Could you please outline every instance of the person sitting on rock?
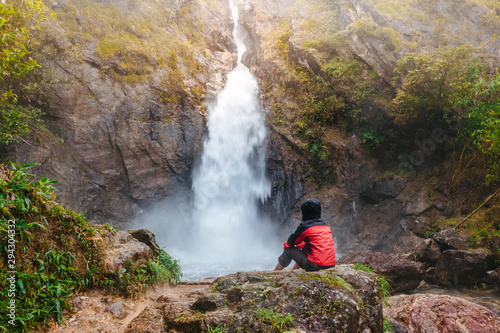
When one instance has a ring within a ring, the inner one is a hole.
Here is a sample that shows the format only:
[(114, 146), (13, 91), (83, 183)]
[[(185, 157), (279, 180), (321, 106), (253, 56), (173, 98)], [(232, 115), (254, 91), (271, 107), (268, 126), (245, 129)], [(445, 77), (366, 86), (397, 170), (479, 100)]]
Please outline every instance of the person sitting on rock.
[(301, 204), (302, 217), (302, 221), (294, 233), (292, 233), (284, 244), (284, 252), (278, 259), (278, 263), (274, 270), (282, 270), (290, 264), (291, 260), (295, 260), (295, 264), (291, 269), (296, 269), (301, 268), (307, 271), (314, 271), (334, 267), (336, 262), (334, 241), (332, 235), (330, 227), (321, 217), (321, 202), (317, 199), (313, 198), (305, 201)]

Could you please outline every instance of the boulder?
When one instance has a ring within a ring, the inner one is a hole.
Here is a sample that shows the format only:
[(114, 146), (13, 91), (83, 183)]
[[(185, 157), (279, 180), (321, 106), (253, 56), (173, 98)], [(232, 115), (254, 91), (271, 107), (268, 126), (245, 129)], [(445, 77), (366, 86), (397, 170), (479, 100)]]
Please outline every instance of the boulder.
[(433, 239), (426, 239), (413, 248), (410, 252), (408, 256), (416, 261), (425, 263), (431, 266), (435, 266), (439, 259), (441, 254), (439, 246)]
[(441, 255), (435, 267), (435, 274), (438, 284), (450, 286), (465, 285), (471, 287), (475, 286), (487, 277), (487, 272), (492, 269), (492, 259), (491, 255), (488, 251), (482, 250), (464, 251), (466, 250), (446, 250)]
[(130, 230), (129, 232), (131, 236), (150, 247), (155, 253), (163, 252), (162, 251), (162, 250), (158, 244), (157, 244), (155, 236), (150, 230), (144, 229), (141, 229), (137, 230)]
[(134, 270), (139, 266), (148, 262), (148, 260), (153, 258), (154, 254), (153, 249), (148, 245), (132, 236), (131, 231), (125, 230), (118, 231), (101, 242), (100, 243), (100, 251), (103, 255), (103, 267), (106, 272), (110, 272), (119, 273), (123, 267), (129, 270)]
[(156, 307), (147, 307), (135, 318), (131, 321), (124, 332), (124, 333), (128, 333), (161, 332), (165, 332), (165, 327), (163, 317), (163, 309), (160, 305)]
[(164, 321), (169, 330), (176, 332), (200, 332), (219, 327), (225, 327), (225, 332), (268, 332), (294, 330), (305, 332), (382, 332), (382, 309), (378, 279), (375, 274), (353, 269), (351, 266), (342, 265), (335, 268), (314, 272), (305, 272), (301, 270), (287, 270), (279, 272), (246, 272), (229, 275), (215, 280), (206, 294), (201, 295), (188, 306), (172, 303), (166, 306)]
[(413, 295), (402, 295), (394, 296), (389, 298), (388, 305), (384, 309), (384, 316), (392, 325), (392, 332), (464, 332), (487, 333), (500, 332), (500, 318), (492, 312), (484, 307), (459, 298), (443, 295), (415, 294)]
[(450, 249), (465, 250), (469, 249), (469, 237), (466, 235), (452, 228), (451, 228), (440, 231), (433, 236), (433, 240), (440, 246), (440, 250), (443, 251)]
[(388, 279), (391, 285), (393, 293), (410, 291), (418, 287), (422, 280), (424, 265), (421, 263), (407, 259), (401, 257), (393, 254), (387, 254), (371, 251), (356, 252), (351, 251), (341, 257), (337, 262), (339, 264), (352, 264), (357, 263), (369, 266), (379, 274), (382, 275)]
[(423, 239), (412, 232), (408, 230), (406, 230), (399, 239), (390, 246), (388, 250), (389, 253), (396, 254), (407, 253), (420, 244), (421, 244)]
[(376, 181), (375, 186), (376, 192), (380, 197), (385, 198), (394, 198), (399, 195), (406, 185), (407, 181), (403, 178), (388, 176), (384, 176), (386, 177), (381, 177)]
[(488, 285), (492, 285), (496, 287), (496, 288), (500, 288), (500, 267), (499, 267), (494, 270), (491, 270), (487, 272), (487, 276), (485, 279), (485, 283)]
[(127, 314), (127, 310), (123, 307), (123, 303), (121, 300), (110, 305), (107, 309), (108, 312), (110, 312), (117, 318), (123, 319)]
[(413, 196), (408, 202), (406, 205), (405, 211), (406, 215), (417, 215), (421, 214), (431, 207), (432, 206), (432, 202), (430, 201), (429, 196), (427, 191), (421, 191)]

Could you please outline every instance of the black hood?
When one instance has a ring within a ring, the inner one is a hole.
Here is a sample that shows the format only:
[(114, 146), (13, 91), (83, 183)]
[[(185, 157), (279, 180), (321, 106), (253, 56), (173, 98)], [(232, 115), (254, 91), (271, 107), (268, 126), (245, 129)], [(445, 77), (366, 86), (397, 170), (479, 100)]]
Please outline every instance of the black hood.
[(319, 200), (314, 198), (307, 200), (303, 202), (301, 206), (302, 216), (304, 221), (307, 220), (316, 219), (321, 217), (321, 204)]

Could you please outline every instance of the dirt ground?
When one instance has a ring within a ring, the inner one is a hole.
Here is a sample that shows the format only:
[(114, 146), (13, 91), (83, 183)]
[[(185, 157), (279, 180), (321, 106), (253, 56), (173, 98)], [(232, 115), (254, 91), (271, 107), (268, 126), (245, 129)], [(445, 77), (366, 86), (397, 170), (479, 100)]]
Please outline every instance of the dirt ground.
[[(79, 294), (72, 297), (71, 302), (73, 305), (74, 312), (71, 316), (67, 313), (61, 325), (54, 321), (49, 329), (39, 330), (38, 333), (46, 332), (53, 333), (59, 332), (84, 333), (121, 333), (125, 331), (130, 323), (147, 307), (153, 307), (157, 305), (159, 298), (166, 298), (171, 302), (188, 304), (192, 298), (205, 292), (209, 287), (211, 280), (204, 280), (195, 282), (185, 282), (175, 285), (165, 284), (152, 287), (144, 292), (137, 298), (128, 298), (105, 295), (99, 291), (90, 291)], [(122, 301), (122, 309), (114, 313), (109, 310), (110, 305)]]

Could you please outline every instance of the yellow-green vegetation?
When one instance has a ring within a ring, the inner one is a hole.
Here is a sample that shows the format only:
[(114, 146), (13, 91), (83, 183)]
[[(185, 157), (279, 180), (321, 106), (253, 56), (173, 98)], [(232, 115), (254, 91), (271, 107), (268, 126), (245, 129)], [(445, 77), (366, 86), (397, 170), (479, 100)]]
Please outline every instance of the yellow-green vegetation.
[(285, 17), (290, 20), (299, 18), (301, 28), (294, 37), (301, 41), (303, 47), (315, 49), (324, 52), (331, 52), (344, 43), (343, 34), (337, 33), (340, 29), (338, 17), (338, 9), (335, 3), (322, 0), (299, 0), (294, 3), (292, 7), (287, 10)]
[[(407, 1), (397, 0), (367, 0), (366, 3), (373, 8), (385, 19), (389, 21), (399, 21), (407, 23), (413, 21), (426, 23), (433, 26), (433, 39), (441, 45), (445, 45), (451, 42), (458, 43), (471, 35), (470, 28), (464, 25), (463, 22), (451, 22), (442, 11), (437, 8), (437, 2), (429, 0), (411, 0)], [(468, 0), (465, 2), (446, 2), (442, 4), (446, 12), (451, 13), (457, 11), (463, 13), (470, 10), (474, 7), (479, 6), (484, 7), (485, 11), (481, 16), (482, 24), (487, 27), (492, 28), (496, 28), (500, 27), (500, 23), (497, 12), (500, 8), (499, 2), (494, 0)], [(416, 34), (408, 45), (410, 48), (415, 46), (415, 43), (419, 41)], [(451, 25), (458, 23), (459, 32), (451, 31)], [(402, 37), (397, 37), (394, 42)], [(424, 45), (419, 46), (424, 47)]]
[(490, 10), (500, 10), (500, 4), (498, 1), (494, 0), (466, 0), (467, 3), (473, 4), (478, 6), (482, 6), (487, 8)]
[[(380, 295), (382, 303), (387, 304), (390, 294), (391, 287), (388, 279), (382, 276), (378, 277), (380, 289)], [(353, 267), (357, 270), (360, 270), (371, 273), (377, 274), (375, 270), (374, 270), (369, 266), (361, 264), (356, 262)], [(392, 332), (392, 325), (384, 316), (383, 323), (383, 332)]]
[[(169, 8), (161, 1), (151, 1), (146, 4), (137, 4), (134, 8), (120, 9), (112, 4), (86, 0), (70, 0), (57, 13), (66, 37), (73, 45), (78, 45), (82, 51), (91, 42), (90, 48), (95, 47), (96, 53), (113, 74), (119, 79), (132, 82), (146, 80), (153, 72), (163, 70), (165, 86), (162, 91), (163, 98), (168, 101), (177, 101), (191, 92), (184, 84), (185, 80), (201, 74), (206, 75), (206, 67), (197, 59), (197, 55), (208, 56), (207, 38), (204, 34), (207, 30), (203, 22), (207, 22), (207, 16), (216, 13), (221, 14), (224, 9), (215, 1), (204, 1), (200, 0), (185, 2), (178, 8)], [(196, 98), (203, 93), (206, 87), (197, 87)]]
[[(300, 105), (301, 112), (294, 122), (294, 134), (304, 142), (305, 147), (311, 154), (310, 164), (312, 168), (312, 180), (318, 183), (326, 183), (335, 181), (332, 177), (324, 175), (320, 166), (322, 162), (330, 158), (331, 148), (335, 142), (336, 137), (355, 127), (361, 127), (366, 123), (366, 119), (360, 115), (360, 111), (370, 107), (370, 103), (378, 99), (381, 90), (378, 76), (364, 64), (356, 60), (337, 57), (327, 62), (322, 68), (325, 75), (321, 76), (313, 74), (298, 67), (295, 71), (296, 77), (300, 80), (301, 92), (296, 98)], [(365, 129), (362, 133), (362, 140), (370, 147), (384, 138)]]
[(398, 116), (397, 120), (405, 122), (413, 128), (423, 128), (429, 130), (440, 128), (454, 138), (458, 146), (462, 148), (462, 158), (479, 153), (486, 162), (484, 180), (486, 185), (498, 183), (500, 179), (500, 74), (488, 75), (484, 61), (478, 56), (480, 50), (467, 45), (454, 48), (442, 48), (429, 53), (409, 54), (399, 61), (395, 70), (395, 84), (399, 85), (401, 89), (394, 100), (395, 112)]
[(227, 332), (227, 330), (226, 325), (219, 325), (214, 328), (213, 328), (209, 326), (208, 327), (207, 333), (223, 333)]
[(271, 309), (262, 308), (253, 312), (257, 320), (270, 327), (275, 332), (285, 332), (290, 328), (294, 326), (294, 322), (292, 314), (285, 315), (275, 312)]
[(491, 207), (481, 209), (469, 219), (462, 223), (465, 219), (461, 218), (435, 219), (425, 230), (425, 236), (429, 238), (433, 236), (437, 231), (448, 228), (459, 226), (458, 230), (469, 236), (471, 249), (481, 247), (489, 250), (496, 254), (500, 251), (496, 239), (500, 238), (500, 224), (497, 217), (500, 216), (500, 207), (497, 203)]
[[(391, 291), (390, 283), (388, 279), (382, 276), (378, 277), (381, 295), (381, 299), (383, 303), (387, 303), (389, 296), (390, 298), (390, 289)], [(360, 270), (371, 273), (377, 274), (375, 270), (374, 270), (369, 266), (364, 265), (356, 262), (353, 267), (357, 270)]]
[(306, 281), (309, 280), (320, 280), (321, 282), (326, 283), (336, 288), (344, 289), (346, 291), (351, 293), (354, 292), (354, 287), (353, 289), (352, 285), (345, 281), (341, 276), (330, 274), (324, 273), (326, 274), (318, 274), (310, 275), (312, 274), (304, 275), (302, 276), (302, 280)]
[(370, 19), (366, 18), (363, 18), (356, 21), (349, 25), (348, 30), (349, 33), (357, 33), (361, 32), (366, 35), (375, 38), (380, 39), (385, 48), (389, 52), (399, 52), (404, 49), (406, 51), (416, 51), (417, 45), (417, 41), (405, 41), (401, 33), (387, 26), (380, 26)]
[(388, 20), (397, 20), (406, 21), (410, 18), (425, 22), (428, 16), (426, 10), (431, 11), (434, 1), (430, 0), (406, 0), (408, 1), (400, 0), (366, 0), (366, 3), (376, 9), (378, 13)]
[(101, 262), (102, 255), (98, 242), (105, 242), (117, 230), (108, 225), (96, 226), (89, 223), (80, 215), (55, 203), (54, 181), (42, 178), (38, 181), (26, 171), (33, 164), (23, 165), (12, 165), (12, 170), (4, 164), (0, 164), (0, 247), (2, 254), (0, 265), (0, 288), (2, 295), (0, 302), (0, 329), (9, 332), (30, 332), (38, 327), (46, 325), (55, 319), (61, 324), (64, 309), (71, 311), (69, 298), (76, 293), (92, 288), (99, 288), (115, 293), (126, 295), (135, 295), (148, 286), (156, 283), (179, 280), (181, 274), (179, 264), (163, 252), (155, 254), (154, 259), (132, 271), (127, 271), (128, 267), (123, 267), (120, 272), (104, 272)]
[(288, 58), (288, 41), (292, 34), (291, 24), (284, 20), (280, 20), (277, 25), (269, 35), (263, 40), (262, 44), (262, 48), (267, 51), (263, 54), (264, 60), (276, 58)]
[(0, 87), (1, 91), (0, 102), (0, 143), (7, 143), (19, 142), (25, 134), (33, 128), (42, 126), (40, 109), (32, 105), (29, 98), (24, 90), (26, 86), (22, 81), (29, 73), (39, 67), (38, 63), (30, 57), (30, 50), (33, 45), (31, 33), (40, 28), (41, 21), (49, 19), (48, 11), (42, 1), (30, 0), (28, 1), (11, 1), (0, 3), (0, 46)]

